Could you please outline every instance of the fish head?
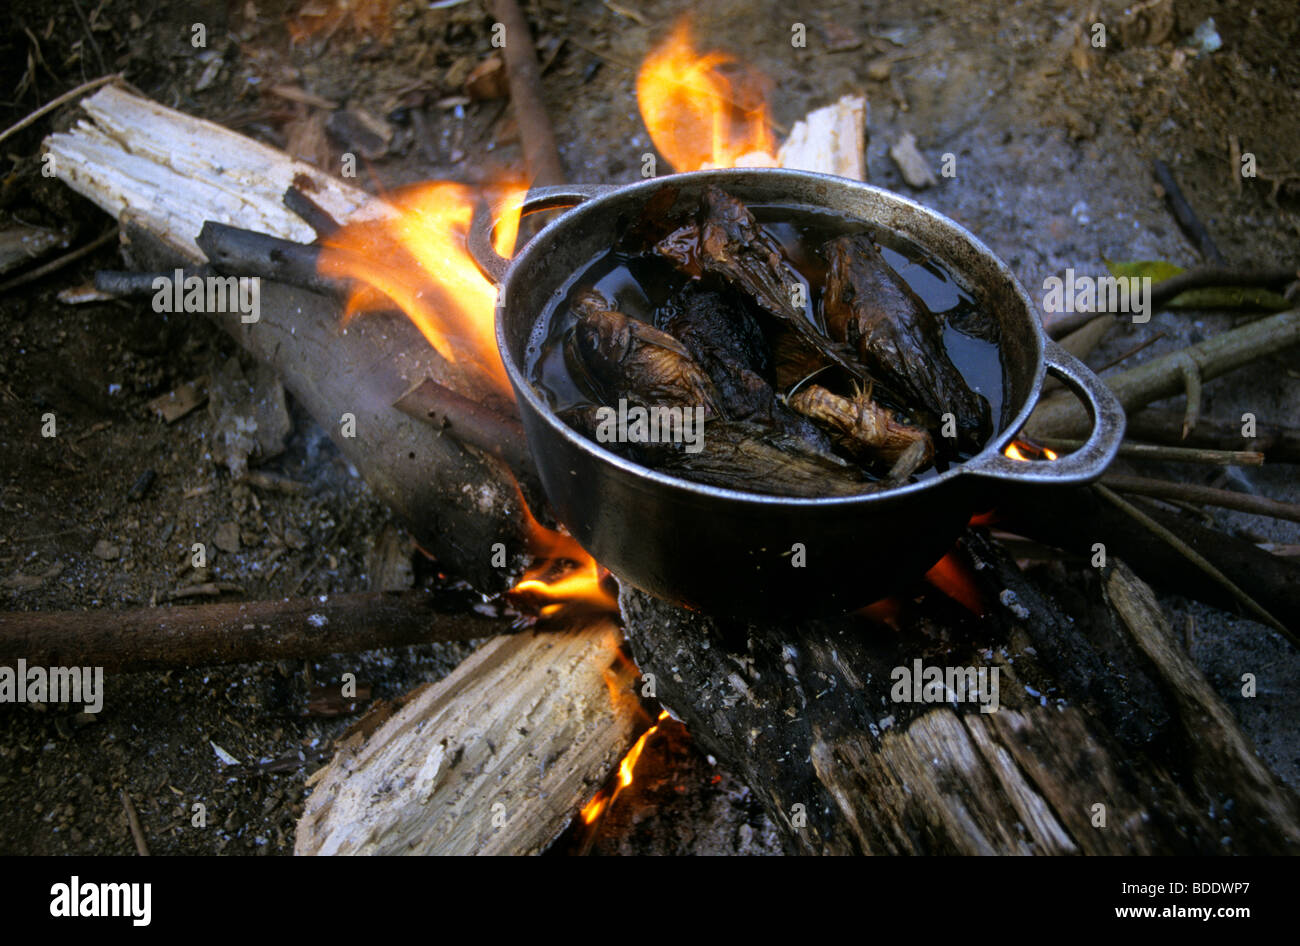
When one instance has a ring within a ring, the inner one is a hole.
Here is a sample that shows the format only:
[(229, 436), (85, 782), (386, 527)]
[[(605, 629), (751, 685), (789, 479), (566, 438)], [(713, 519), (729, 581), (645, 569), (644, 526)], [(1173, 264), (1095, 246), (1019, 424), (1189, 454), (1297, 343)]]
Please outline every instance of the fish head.
[(633, 344), (633, 334), (629, 318), (618, 312), (589, 308), (572, 327), (565, 345), (565, 358), (570, 371), (592, 389), (591, 393), (599, 394), (615, 385), (619, 377), (620, 369)]

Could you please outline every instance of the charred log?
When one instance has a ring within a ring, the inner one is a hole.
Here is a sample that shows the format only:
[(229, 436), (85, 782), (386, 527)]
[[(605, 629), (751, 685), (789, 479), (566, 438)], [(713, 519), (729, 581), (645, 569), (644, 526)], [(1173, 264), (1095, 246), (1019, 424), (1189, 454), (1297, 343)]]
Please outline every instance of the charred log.
[[(895, 630), (869, 624), (862, 616), (784, 625), (732, 622), (675, 608), (630, 588), (620, 596), (630, 643), (641, 670), (653, 676), (659, 700), (686, 724), (695, 741), (743, 777), (784, 832), (788, 850), (799, 853), (1214, 853), (1300, 850), (1300, 826), (1294, 798), (1270, 777), (1242, 771), (1244, 738), (1193, 666), (1142, 640), (1137, 623), (1095, 590), (1089, 607), (1121, 616), (1101, 630), (1079, 631), (1057, 603), (1043, 600), (1000, 547), (970, 532), (964, 542), (976, 561), (975, 577), (990, 610), (982, 620), (931, 594), (924, 609), (909, 600), (899, 603)], [(978, 701), (913, 702), (926, 667), (999, 670), (997, 711), (982, 713)], [(1237, 800), (1226, 825), (1206, 814), (1226, 790)], [(1133, 677), (1128, 684), (1097, 687), (1083, 669)], [(1070, 673), (1061, 641), (1078, 650), (1079, 667)], [(1206, 701), (1214, 708), (1215, 732), (1203, 731)], [(1118, 581), (1131, 590), (1142, 585), (1127, 572)], [(1106, 830), (1097, 827), (1098, 805), (1104, 806)], [(1040, 657), (1041, 644), (1057, 645)]]

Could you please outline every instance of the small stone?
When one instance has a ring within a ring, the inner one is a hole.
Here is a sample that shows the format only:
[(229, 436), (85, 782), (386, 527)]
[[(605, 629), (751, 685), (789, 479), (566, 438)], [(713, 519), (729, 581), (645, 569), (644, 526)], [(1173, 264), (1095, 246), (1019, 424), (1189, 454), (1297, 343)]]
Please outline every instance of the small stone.
[(92, 554), (98, 558), (105, 561), (113, 561), (118, 559), (121, 551), (120, 547), (105, 539), (100, 539), (95, 545), (92, 550)]
[(240, 537), (238, 525), (233, 522), (227, 521), (218, 526), (214, 540), (216, 545), (220, 550), (230, 553), (238, 552), (240, 548)]
[(283, 539), (286, 545), (295, 550), (300, 550), (306, 547), (308, 543), (307, 537), (294, 527), (289, 527), (284, 530)]
[(889, 154), (898, 167), (909, 186), (918, 189), (936, 185), (938, 182), (926, 160), (917, 147), (915, 135), (906, 132), (890, 150)]

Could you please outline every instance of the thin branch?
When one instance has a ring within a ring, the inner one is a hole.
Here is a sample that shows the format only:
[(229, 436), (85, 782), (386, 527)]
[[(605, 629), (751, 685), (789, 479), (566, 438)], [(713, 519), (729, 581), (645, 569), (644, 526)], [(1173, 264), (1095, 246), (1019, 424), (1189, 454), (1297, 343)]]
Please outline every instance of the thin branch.
[(137, 852), (140, 856), (151, 856), (136, 809), (127, 791), (124, 787), (120, 792), (120, 795), (127, 818), (129, 827), (136, 846)]
[(1153, 171), (1158, 182), (1165, 192), (1165, 196), (1176, 219), (1185, 232), (1198, 248), (1203, 257), (1218, 265), (1226, 265), (1226, 260), (1209, 233), (1184, 196), (1168, 165), (1160, 159), (1153, 161)]
[(1252, 614), (1281, 634), (1296, 647), (1300, 649), (1300, 639), (1211, 563), (1171, 531), (1104, 485), (1095, 483), (1091, 488), (1109, 502), (1153, 533), (1217, 583)]
[(0, 666), (11, 666), (21, 657), (34, 665), (90, 665), (124, 673), (318, 656), (424, 643), (489, 637), (511, 631), (511, 621), (446, 610), (436, 596), (421, 591), (357, 593), (267, 601), (116, 610), (48, 612), (36, 611), (0, 613)]
[(17, 123), (0, 133), (0, 142), (33, 123), (51, 111), (89, 91), (116, 80), (121, 80), (125, 74), (120, 72), (103, 76), (85, 83), (59, 96), (34, 111)]
[(1204, 504), (1300, 523), (1300, 505), (1258, 496), (1196, 484), (1117, 474), (1107, 474), (1101, 479), (1102, 483), (1118, 491), (1161, 499)]
[(87, 245), (63, 255), (42, 266), (16, 277), (0, 286), (0, 294), (4, 293), (36, 281), (96, 251), (118, 237), (119, 228), (115, 226)]
[[(1230, 451), (1126, 442), (1120, 445), (1118, 456), (1125, 459), (1194, 463), (1224, 466), (1258, 466), (1264, 464), (1264, 453), (1248, 451)], [(1084, 441), (1072, 438), (1032, 437), (1035, 443), (1054, 449), (1071, 451), (1081, 448)]]

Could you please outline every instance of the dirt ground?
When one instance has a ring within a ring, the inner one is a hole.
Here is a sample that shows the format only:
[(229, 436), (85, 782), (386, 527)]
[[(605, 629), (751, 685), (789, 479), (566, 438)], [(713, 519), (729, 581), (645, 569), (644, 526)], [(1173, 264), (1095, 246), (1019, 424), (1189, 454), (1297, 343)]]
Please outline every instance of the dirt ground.
[[(774, 119), (786, 129), (806, 111), (858, 90), (870, 100), (870, 179), (908, 194), (964, 223), (1010, 264), (1031, 292), (1067, 267), (1098, 275), (1105, 259), (1164, 259), (1190, 266), (1198, 257), (1151, 185), (1150, 161), (1164, 158), (1231, 263), (1291, 266), (1300, 240), (1300, 28), (1289, 0), (1234, 4), (1171, 0), (1126, 21), (1123, 2), (784, 3), (729, 0), (719, 3), (551, 1), (526, 4), (544, 62), (547, 103), (572, 181), (633, 181), (650, 142), (635, 109), (634, 66), (683, 10), (694, 10), (698, 32), (770, 76)], [(0, 610), (96, 610), (151, 606), (205, 583), (224, 583), (223, 601), (339, 593), (375, 587), (397, 557), (415, 587), (440, 586), (437, 567), (392, 536), (390, 517), (312, 419), (290, 402), (291, 432), (280, 455), (260, 461), (262, 470), (308, 485), (298, 496), (233, 484), (219, 448), (214, 404), (164, 425), (146, 404), (191, 380), (231, 372), (234, 342), (205, 322), (120, 302), (65, 305), (55, 295), (121, 263), (113, 245), (0, 298)], [(324, 129), (335, 106), (364, 110), (393, 127), (388, 153), (362, 164), (362, 185), (377, 190), (437, 177), (472, 182), (521, 166), (517, 129), (504, 99), (460, 102), (466, 75), (490, 53), (491, 18), (477, 0), (443, 8), (410, 2), (347, 5), (371, 13), (330, 21), (330, 0), (168, 3), (83, 0), (61, 5), (12, 0), (0, 14), (0, 125), (7, 126), (76, 83), (118, 69), (146, 95), (334, 168), (344, 146)], [(314, 661), (109, 677), (104, 712), (91, 718), (64, 706), (0, 705), (0, 853), (132, 853), (121, 791), (131, 796), (153, 853), (290, 853), (305, 780), (352, 718), (307, 716), (308, 689), (354, 671), (379, 699), (448, 673), (472, 645), (439, 645)], [(592, 837), (567, 837), (563, 853), (778, 853), (775, 831), (745, 790), (671, 727), (648, 743), (638, 784), (621, 796)], [(1300, 748), (1295, 737), (1300, 660), (1278, 637), (1257, 624), (1167, 595), (1162, 600), (1177, 626), (1193, 617), (1192, 652), (1280, 777), (1300, 786)], [(86, 244), (113, 221), (38, 172), (40, 138), (76, 117), (66, 108), (1, 143), (0, 226), (17, 221), (65, 230), (69, 248)], [(1264, 422), (1300, 422), (1300, 359), (1293, 351), (1206, 386), (1206, 414), (1229, 417), (1250, 409)], [(1159, 331), (1165, 336), (1124, 364), (1135, 364), (1234, 324), (1234, 316), (1182, 313), (1116, 332), (1089, 361), (1099, 367)], [(923, 192), (908, 189), (886, 152), (908, 130), (934, 168), (951, 152), (958, 174)], [(1262, 542), (1300, 543), (1300, 527), (1238, 514), (1214, 514), (1221, 525)], [(1251, 489), (1300, 502), (1294, 469), (1284, 466), (1242, 473)], [(1259, 177), (1241, 180), (1229, 162), (1229, 135), (1257, 159)], [(428, 132), (421, 135), (405, 103), (412, 89), (429, 93)], [(1212, 15), (1222, 48), (1197, 51), (1190, 37)], [(1259, 698), (1242, 700), (1235, 683), (1246, 670), (1260, 675)], [(216, 549), (204, 570), (189, 567), (192, 542)], [(42, 415), (56, 414), (58, 437), (41, 437)], [(807, 47), (791, 46), (791, 24), (806, 24)], [(1106, 48), (1089, 45), (1094, 22), (1107, 26)], [(206, 26), (207, 47), (192, 45), (194, 23)], [(204, 805), (207, 827), (192, 826), (194, 805)]]

